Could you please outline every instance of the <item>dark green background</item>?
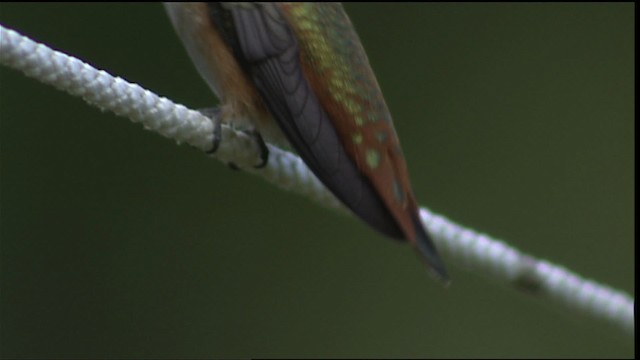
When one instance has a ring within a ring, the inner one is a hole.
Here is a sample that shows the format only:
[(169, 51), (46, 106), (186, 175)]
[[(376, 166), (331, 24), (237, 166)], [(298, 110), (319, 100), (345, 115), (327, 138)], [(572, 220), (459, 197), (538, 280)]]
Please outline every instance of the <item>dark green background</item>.
[[(85, 103), (6, 68), (0, 68), (1, 202), (1, 352), (3, 357), (327, 357), (632, 357), (632, 340), (611, 327), (530, 298), (468, 271), (448, 257), (454, 284), (445, 290), (429, 279), (413, 252), (377, 235), (356, 220), (333, 213), (301, 197), (281, 191), (256, 177), (230, 170), (188, 146), (180, 146), (110, 113), (103, 113)], [(498, 4), (351, 4), (346, 7), (359, 32), (392, 111), (412, 172), (413, 185), (421, 203), (463, 224), (506, 240), (521, 249), (633, 294), (634, 290), (634, 8), (633, 4)], [(95, 4), (85, 5), (1, 4), (0, 23), (193, 108), (212, 106), (214, 99), (193, 68), (159, 4)]]

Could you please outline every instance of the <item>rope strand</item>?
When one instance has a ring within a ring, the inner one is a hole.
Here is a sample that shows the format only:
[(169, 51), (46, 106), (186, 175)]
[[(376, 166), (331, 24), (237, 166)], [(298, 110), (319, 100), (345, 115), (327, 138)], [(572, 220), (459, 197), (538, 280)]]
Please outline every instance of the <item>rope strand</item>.
[[(24, 73), (28, 76), (84, 99), (90, 104), (104, 110), (108, 110), (142, 124), (147, 129), (158, 133), (179, 143), (186, 143), (204, 151), (212, 147), (213, 125), (210, 119), (198, 112), (159, 96), (141, 87), (97, 69), (77, 59), (30, 40), (14, 31), (0, 26), (0, 63)], [(447, 256), (472, 269), (482, 271), (486, 276), (589, 316), (605, 320), (619, 327), (629, 334), (634, 334), (634, 300), (626, 293), (584, 278), (560, 266), (530, 256), (500, 241), (457, 224), (422, 207), (421, 212), (422, 218), (437, 244)], [(214, 157), (226, 162), (232, 161), (286, 190), (297, 192), (330, 207), (344, 209), (307, 168), (300, 157), (269, 144), (270, 156), (267, 166), (261, 169), (253, 169), (251, 165), (259, 162), (259, 153), (252, 138), (223, 124), (221, 143)]]

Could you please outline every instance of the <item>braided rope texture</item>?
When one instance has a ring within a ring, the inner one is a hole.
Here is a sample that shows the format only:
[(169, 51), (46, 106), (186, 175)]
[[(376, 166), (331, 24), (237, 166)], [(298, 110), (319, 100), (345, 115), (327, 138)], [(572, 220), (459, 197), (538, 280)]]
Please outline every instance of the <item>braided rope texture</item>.
[[(184, 142), (204, 151), (211, 149), (213, 138), (213, 122), (198, 112), (159, 96), (141, 87), (97, 69), (79, 60), (31, 40), (12, 30), (0, 26), (0, 63), (24, 73), (28, 76), (74, 95), (103, 110), (108, 110), (142, 124), (146, 128), (180, 143)], [(488, 277), (510, 285), (529, 294), (547, 299), (583, 314), (610, 322), (630, 334), (634, 334), (634, 300), (628, 294), (584, 278), (562, 267), (527, 255), (503, 242), (459, 225), (422, 207), (421, 217), (440, 248), (449, 257), (468, 268), (481, 271)], [(296, 155), (268, 144), (270, 155), (267, 167), (253, 170), (252, 164), (259, 163), (259, 149), (250, 136), (222, 124), (222, 140), (214, 157), (226, 162), (232, 161), (252, 173), (262, 177), (284, 189), (297, 192), (330, 207), (345, 210), (335, 198), (329, 193)]]

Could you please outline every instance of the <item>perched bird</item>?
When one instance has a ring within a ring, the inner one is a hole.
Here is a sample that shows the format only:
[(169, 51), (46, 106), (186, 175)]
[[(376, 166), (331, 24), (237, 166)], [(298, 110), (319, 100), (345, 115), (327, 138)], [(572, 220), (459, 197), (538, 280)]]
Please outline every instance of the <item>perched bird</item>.
[(222, 102), (216, 113), (220, 121), (226, 122), (249, 119), (250, 125), (269, 141), (290, 145), (325, 186), (355, 214), (376, 230), (389, 237), (400, 240), (406, 240), (414, 246), (437, 278), (448, 282), (448, 275), (432, 241), (425, 230), (419, 216), (419, 209), (411, 188), (407, 166), (386, 104), (361, 42), (341, 4), (335, 3), (164, 3), (171, 21), (201, 75)]

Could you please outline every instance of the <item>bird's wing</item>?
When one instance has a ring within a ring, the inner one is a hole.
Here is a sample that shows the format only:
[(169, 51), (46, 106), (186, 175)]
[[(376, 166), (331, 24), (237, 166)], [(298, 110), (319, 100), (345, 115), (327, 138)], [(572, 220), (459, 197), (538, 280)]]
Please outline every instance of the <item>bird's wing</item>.
[(360, 164), (343, 142), (342, 134), (311, 84), (307, 73), (309, 69), (303, 64), (300, 43), (285, 16), (285, 11), (277, 3), (225, 3), (210, 6), (212, 18), (239, 62), (253, 82), (268, 108), (290, 142), (316, 176), (350, 209), (375, 229), (393, 238), (404, 239), (405, 235), (369, 177), (358, 169)]

